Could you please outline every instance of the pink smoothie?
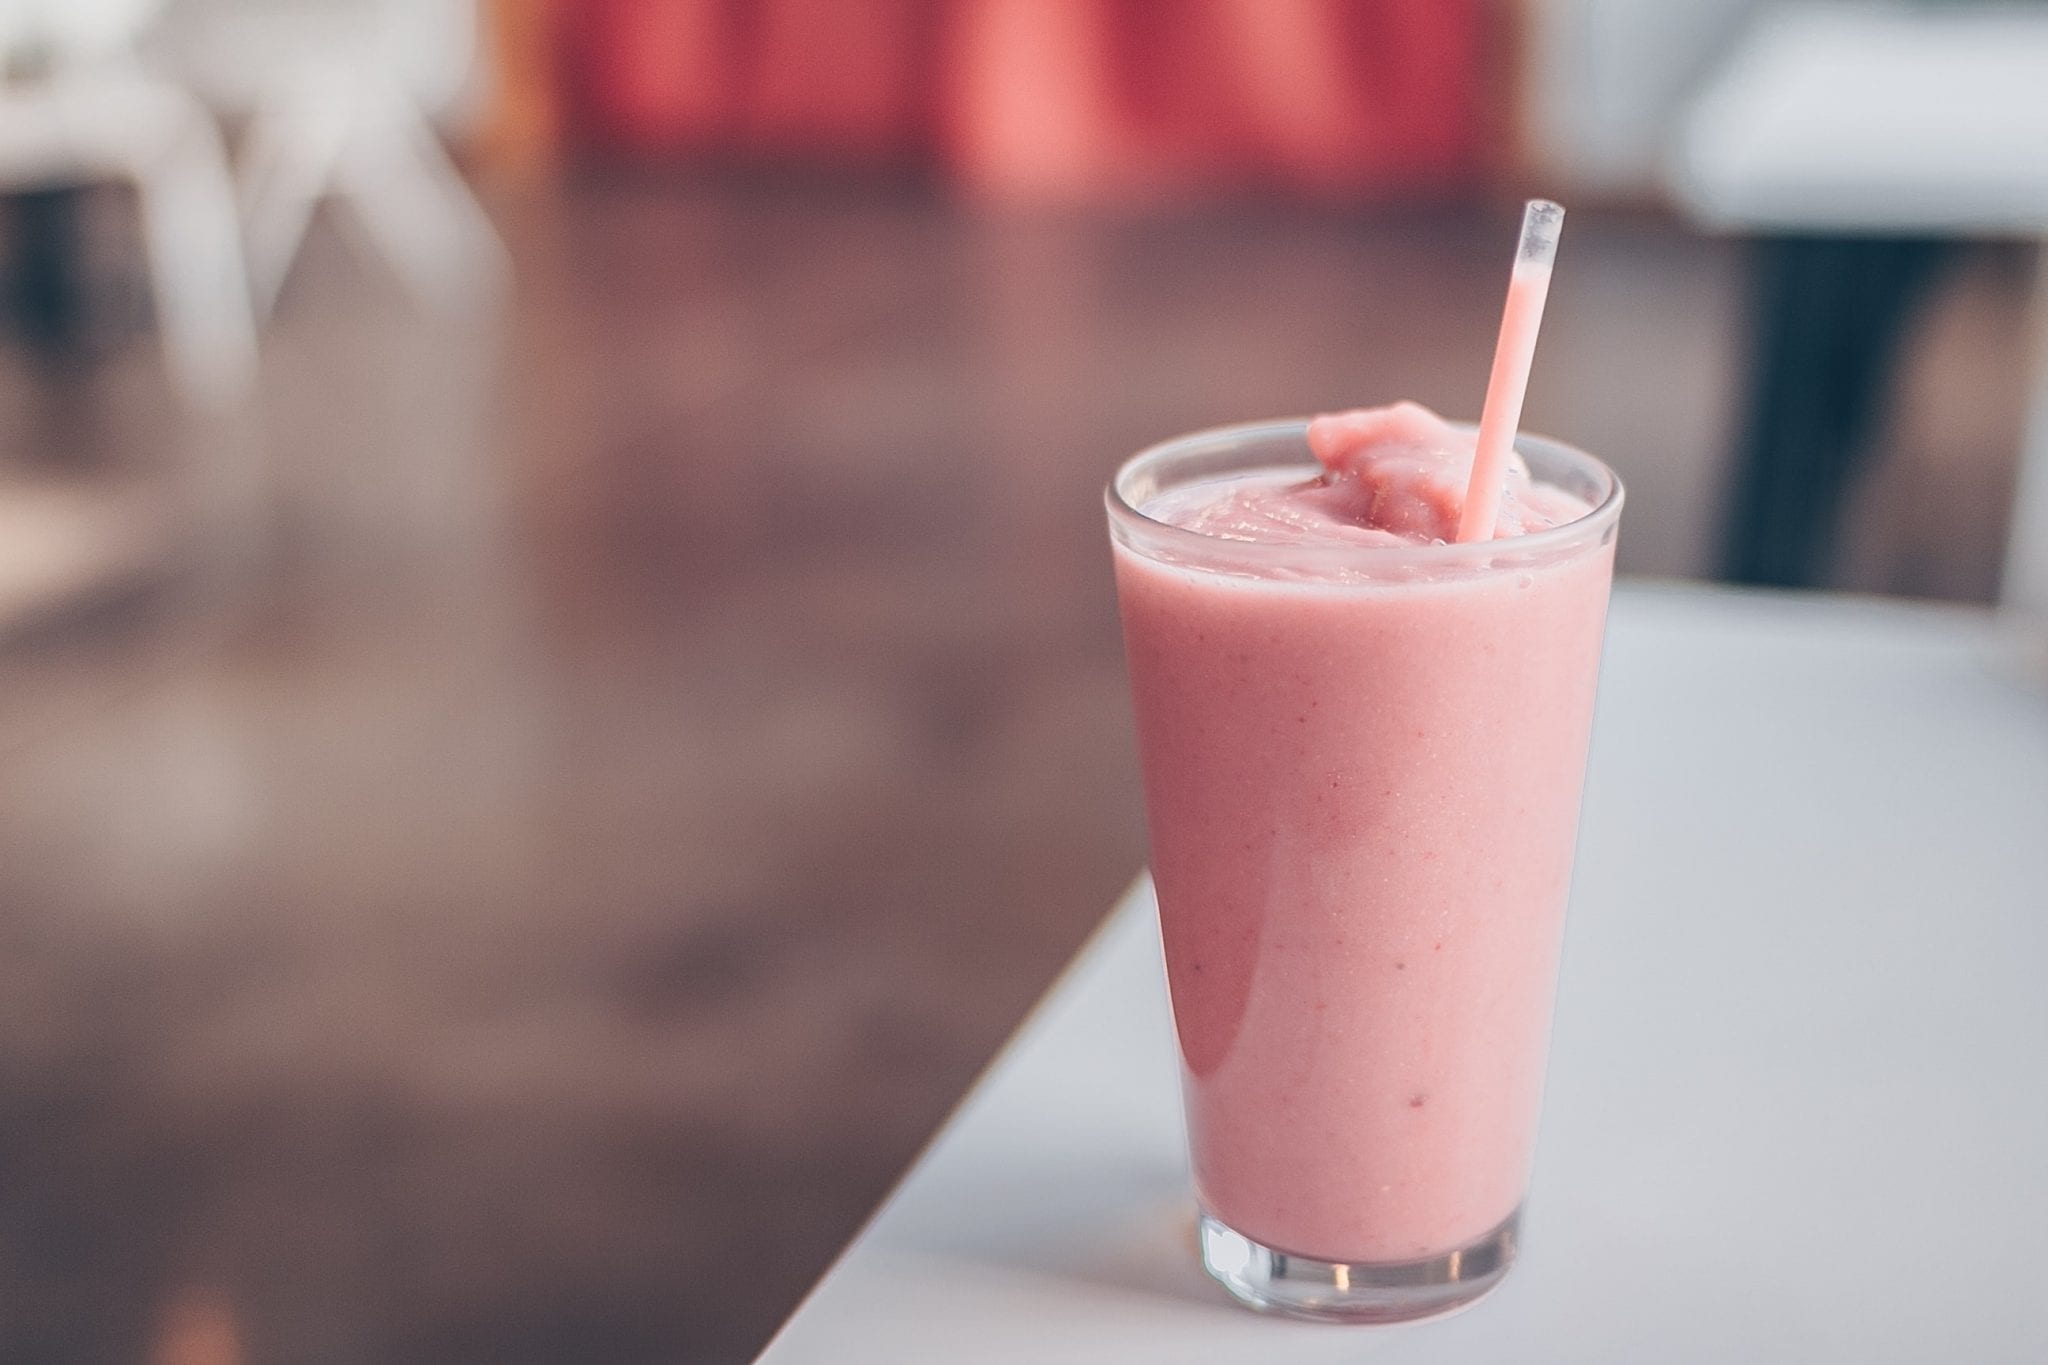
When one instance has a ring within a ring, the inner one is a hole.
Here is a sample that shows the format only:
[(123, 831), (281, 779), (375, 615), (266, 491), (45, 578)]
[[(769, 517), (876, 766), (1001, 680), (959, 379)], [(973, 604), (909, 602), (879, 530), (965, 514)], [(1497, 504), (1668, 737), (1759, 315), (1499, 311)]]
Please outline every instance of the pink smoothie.
[(1257, 472), (1165, 489), (1140, 507), (1147, 518), (1201, 534), (1116, 543), (1116, 569), (1143, 764), (1155, 877), (1185, 1085), (1195, 1183), (1207, 1211), (1250, 1238), (1280, 1250), (1329, 1261), (1392, 1262), (1437, 1256), (1482, 1237), (1518, 1210), (1529, 1172), (1613, 551), (1612, 535), (1539, 534), (1587, 515), (1586, 501), (1533, 480), (1518, 456), (1505, 471), (1506, 497), (1490, 543), (1429, 549), (1456, 536), (1473, 438), (1412, 404), (1317, 419), (1306, 441), (1326, 473)]

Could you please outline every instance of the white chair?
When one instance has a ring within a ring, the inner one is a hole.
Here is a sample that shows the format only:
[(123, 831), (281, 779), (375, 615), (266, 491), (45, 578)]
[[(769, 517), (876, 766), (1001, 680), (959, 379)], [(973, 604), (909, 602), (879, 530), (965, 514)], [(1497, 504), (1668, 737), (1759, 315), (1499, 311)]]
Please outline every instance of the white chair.
[(296, 257), (317, 204), (330, 197), (349, 208), (368, 241), (416, 296), (432, 306), (461, 310), (494, 300), (509, 274), (501, 241), (441, 143), (434, 122), (457, 102), (476, 65), (478, 35), (474, 0), (175, 0), (164, 27), (165, 53), (217, 109), (248, 121), (239, 174), (242, 209), (258, 306), (268, 311)]
[(1679, 200), (1709, 226), (1757, 234), (1820, 234), (1849, 239), (1871, 234), (2028, 239), (2040, 244), (2030, 402), (2000, 599), (2048, 623), (2048, 150), (2048, 11), (2010, 4), (1929, 6), (1833, 3), (1792, 6), (1769, 14), (1750, 31), (1698, 96), (1676, 147), (1672, 179)]
[(159, 0), (0, 0), (0, 67), (13, 76), (0, 84), (0, 190), (51, 189), (119, 179), (136, 185), (160, 328), (173, 376), (191, 399), (206, 406), (226, 402), (245, 392), (255, 376), (256, 340), (231, 179), (215, 125), (206, 108), (179, 85), (143, 69), (134, 56), (133, 41), (158, 8)]

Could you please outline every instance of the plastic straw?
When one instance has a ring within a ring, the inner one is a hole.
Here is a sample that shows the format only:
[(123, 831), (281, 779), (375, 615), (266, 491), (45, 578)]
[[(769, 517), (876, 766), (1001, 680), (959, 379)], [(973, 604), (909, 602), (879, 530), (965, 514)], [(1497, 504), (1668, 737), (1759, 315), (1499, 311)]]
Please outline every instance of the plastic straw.
[(1457, 535), (1460, 542), (1492, 539), (1498, 517), (1509, 457), (1516, 437), (1565, 210), (1554, 202), (1533, 199), (1527, 203), (1478, 432), (1476, 448)]

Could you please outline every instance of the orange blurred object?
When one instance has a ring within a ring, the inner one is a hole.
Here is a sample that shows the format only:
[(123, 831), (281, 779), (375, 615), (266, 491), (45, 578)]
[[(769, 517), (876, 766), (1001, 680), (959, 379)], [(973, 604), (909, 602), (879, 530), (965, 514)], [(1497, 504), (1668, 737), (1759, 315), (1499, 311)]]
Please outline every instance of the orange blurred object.
[(242, 1365), (246, 1358), (241, 1341), (242, 1332), (233, 1308), (225, 1295), (215, 1289), (190, 1285), (175, 1293), (163, 1308), (148, 1358), (151, 1365)]
[(562, 113), (555, 61), (556, 18), (550, 0), (487, 0), (483, 32), (488, 51), (487, 62), (493, 76), (483, 117), (471, 146), (479, 165), (501, 180), (529, 180), (548, 172), (560, 154)]

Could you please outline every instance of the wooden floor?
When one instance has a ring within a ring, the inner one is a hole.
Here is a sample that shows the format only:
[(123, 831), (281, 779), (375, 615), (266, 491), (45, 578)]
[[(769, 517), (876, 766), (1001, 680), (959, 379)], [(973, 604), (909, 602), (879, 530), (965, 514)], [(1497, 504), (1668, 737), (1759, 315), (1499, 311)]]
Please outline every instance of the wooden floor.
[[(1512, 211), (1338, 217), (1252, 209), (1123, 220), (960, 212), (914, 194), (813, 186), (608, 185), (497, 205), (519, 266), (514, 302), (498, 323), (427, 323), (328, 231), (286, 290), (253, 411), (193, 422), (170, 403), (144, 340), (87, 374), (52, 380), (0, 356), (6, 489), (122, 510), (49, 524), (73, 550), (120, 528), (121, 555), (81, 557), (70, 582), (0, 597), (0, 1303), (0, 1359), (15, 1363), (742, 1361), (828, 1261), (1142, 861), (1142, 830), (1097, 490), (1120, 455), (1180, 429), (1405, 395), (1469, 414), (1484, 376)], [(1707, 563), (1734, 366), (1740, 259), (1658, 221), (1586, 215), (1573, 226), (1528, 421), (1608, 455), (1632, 485), (1624, 569), (1686, 575)], [(1858, 513), (1862, 585), (1981, 597), (1994, 564), (2018, 381), (1999, 360), (2018, 328), (2009, 261), (1990, 260), (1928, 331), (1946, 349), (1900, 426), (1902, 455)], [(1952, 490), (1930, 530), (1924, 490)]]

